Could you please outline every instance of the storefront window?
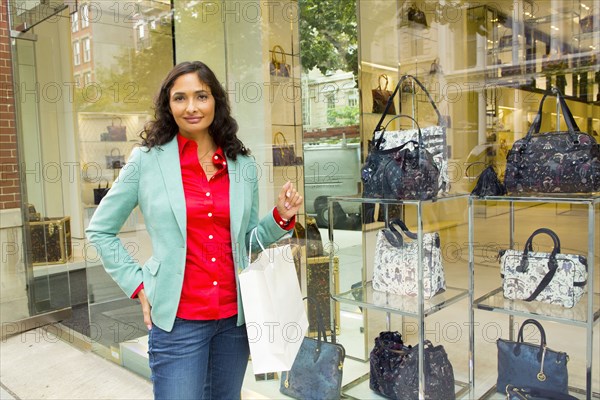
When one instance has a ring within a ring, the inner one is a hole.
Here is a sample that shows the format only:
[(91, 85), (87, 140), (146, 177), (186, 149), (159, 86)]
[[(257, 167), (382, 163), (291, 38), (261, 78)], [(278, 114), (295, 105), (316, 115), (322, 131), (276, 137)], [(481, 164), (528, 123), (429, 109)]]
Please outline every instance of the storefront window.
[(79, 14), (80, 13), (76, 12), (71, 15), (71, 23), (72, 29), (71, 27), (72, 32), (78, 32), (79, 30)]
[[(139, 135), (145, 123), (153, 117), (153, 98), (163, 79), (173, 65), (173, 45), (170, 2), (149, 0), (136, 2), (90, 2), (86, 10), (90, 23), (83, 39), (73, 34), (73, 52), (78, 58), (80, 41), (83, 48), (83, 59), (86, 64), (80, 67), (75, 63), (74, 73), (84, 78), (75, 93), (79, 163), (81, 171), (78, 211), (83, 217), (79, 233), (81, 237), (97, 207), (105, 188), (110, 187), (128, 158), (133, 148), (141, 142)], [(96, 253), (87, 250), (85, 257), (88, 293), (88, 302), (84, 312), (89, 313), (89, 326), (85, 334), (91, 337), (94, 349), (110, 358), (120, 359), (120, 343), (147, 335), (138, 302), (127, 297), (105, 271)], [(121, 230), (119, 236), (141, 263), (150, 257), (152, 250), (141, 212), (136, 208)], [(148, 22), (157, 20), (163, 21), (151, 30), (147, 30)]]
[(89, 4), (82, 4), (81, 7), (81, 28), (83, 29), (88, 27), (90, 23), (90, 19)]
[(79, 41), (75, 41), (73, 45), (73, 62), (75, 66), (79, 66), (81, 63), (81, 45)]

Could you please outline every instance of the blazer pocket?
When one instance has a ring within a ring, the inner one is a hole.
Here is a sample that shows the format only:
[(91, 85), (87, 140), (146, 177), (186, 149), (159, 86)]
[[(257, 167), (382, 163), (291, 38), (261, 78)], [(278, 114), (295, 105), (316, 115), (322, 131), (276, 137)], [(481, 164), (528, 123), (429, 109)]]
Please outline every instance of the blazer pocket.
[(153, 257), (152, 257), (146, 261), (142, 268), (144, 288), (145, 293), (151, 305), (153, 305), (157, 276), (161, 262)]

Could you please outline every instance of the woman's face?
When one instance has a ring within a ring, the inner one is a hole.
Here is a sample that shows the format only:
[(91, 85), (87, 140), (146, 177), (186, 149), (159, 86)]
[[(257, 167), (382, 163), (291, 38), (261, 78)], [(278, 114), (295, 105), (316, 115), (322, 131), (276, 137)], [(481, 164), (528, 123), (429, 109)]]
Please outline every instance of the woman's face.
[(214, 119), (215, 107), (215, 100), (208, 85), (199, 79), (197, 73), (189, 73), (180, 76), (175, 80), (169, 96), (170, 109), (181, 134), (187, 138), (196, 139), (209, 134), (208, 130)]

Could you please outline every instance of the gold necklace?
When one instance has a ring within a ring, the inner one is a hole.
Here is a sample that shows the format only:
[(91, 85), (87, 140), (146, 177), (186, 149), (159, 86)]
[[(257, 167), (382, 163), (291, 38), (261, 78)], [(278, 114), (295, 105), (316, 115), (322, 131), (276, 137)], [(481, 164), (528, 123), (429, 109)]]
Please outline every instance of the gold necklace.
[(198, 159), (200, 163), (201, 163), (204, 158), (207, 155), (212, 151), (212, 148), (208, 148), (210, 149), (207, 151)]

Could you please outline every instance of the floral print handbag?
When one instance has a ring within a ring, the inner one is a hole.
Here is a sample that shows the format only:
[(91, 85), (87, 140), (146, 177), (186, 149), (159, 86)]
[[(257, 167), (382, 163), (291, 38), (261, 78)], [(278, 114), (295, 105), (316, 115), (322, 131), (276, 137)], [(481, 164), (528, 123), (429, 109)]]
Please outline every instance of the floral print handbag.
[[(524, 251), (509, 249), (500, 252), (501, 274), (503, 281), (503, 292), (505, 298), (529, 301), (535, 300), (570, 308), (574, 306), (584, 294), (587, 281), (587, 261), (584, 256), (573, 254), (561, 254), (559, 237), (551, 229), (541, 228), (533, 232), (526, 242)], [(533, 238), (539, 234), (547, 234), (553, 239), (554, 247), (551, 253), (533, 252)]]
[[(417, 296), (418, 290), (418, 248), (417, 235), (409, 231), (404, 222), (398, 219), (391, 220), (388, 228), (383, 229), (378, 232), (375, 250), (374, 271), (372, 284), (374, 290), (401, 295)], [(429, 299), (446, 288), (444, 271), (442, 264), (439, 233), (435, 232), (423, 234), (423, 299)], [(405, 241), (402, 234), (393, 226), (397, 225), (401, 230), (412, 241)]]

